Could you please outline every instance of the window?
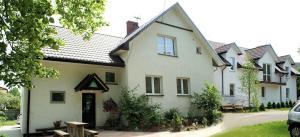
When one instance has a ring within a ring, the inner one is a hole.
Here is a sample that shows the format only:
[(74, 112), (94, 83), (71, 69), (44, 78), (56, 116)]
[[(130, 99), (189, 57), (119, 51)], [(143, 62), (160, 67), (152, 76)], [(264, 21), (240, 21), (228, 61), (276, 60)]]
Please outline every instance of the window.
[(288, 67), (286, 67), (286, 71), (288, 72), (287, 78), (291, 77), (290, 76), (290, 68)]
[(175, 56), (175, 38), (173, 38), (165, 36), (158, 36), (157, 40), (158, 52), (160, 54), (172, 56)]
[(234, 96), (235, 86), (234, 84), (230, 84), (230, 96)]
[(270, 64), (263, 64), (263, 80), (266, 81), (271, 81), (271, 68)]
[(188, 95), (189, 93), (189, 87), (190, 89), (189, 84), (189, 79), (187, 78), (177, 78), (177, 94), (180, 95)]
[(231, 65), (230, 70), (235, 70), (235, 66), (236, 62), (235, 64), (235, 58), (234, 57), (230, 57), (230, 63)]
[(162, 94), (161, 89), (163, 88), (161, 88), (162, 86), (161, 81), (162, 83), (161, 77), (155, 76), (146, 76), (145, 81), (146, 79), (146, 93), (149, 94)]
[(196, 53), (198, 54), (202, 54), (202, 52), (201, 47), (196, 47)]
[(288, 88), (286, 88), (286, 98), (289, 98), (290, 96), (290, 89)]
[(265, 87), (262, 87), (261, 90), (261, 97), (265, 97)]
[(106, 82), (107, 83), (116, 83), (115, 73), (111, 72), (106, 72), (106, 80), (105, 78)]
[(50, 102), (53, 103), (65, 103), (65, 92), (63, 91), (51, 91), (50, 94)]

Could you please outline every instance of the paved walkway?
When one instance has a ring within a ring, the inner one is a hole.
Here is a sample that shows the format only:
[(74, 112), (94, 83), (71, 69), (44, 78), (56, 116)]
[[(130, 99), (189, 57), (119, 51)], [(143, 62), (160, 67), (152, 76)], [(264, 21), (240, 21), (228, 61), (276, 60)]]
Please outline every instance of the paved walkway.
[(146, 132), (131, 132), (111, 131), (100, 131), (100, 133), (97, 137), (208, 137), (213, 135), (219, 132), (229, 129), (242, 126), (251, 125), (268, 122), (274, 121), (287, 120), (287, 117), (288, 111), (267, 111), (269, 112), (249, 113), (226, 113), (225, 112), (223, 121), (221, 124), (207, 128), (198, 130), (196, 131), (190, 131), (174, 133), (168, 132), (156, 132), (152, 133)]

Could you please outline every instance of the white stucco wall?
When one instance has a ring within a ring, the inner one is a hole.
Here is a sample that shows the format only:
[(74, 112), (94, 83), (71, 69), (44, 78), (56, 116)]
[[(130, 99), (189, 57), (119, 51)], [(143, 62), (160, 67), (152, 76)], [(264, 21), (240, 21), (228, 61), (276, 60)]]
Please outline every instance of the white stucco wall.
[[(31, 98), (30, 121), (30, 132), (34, 133), (37, 128), (44, 128), (53, 127), (53, 121), (59, 120), (66, 121), (82, 121), (82, 93), (73, 91), (76, 85), (89, 74), (95, 73), (105, 82), (105, 72), (116, 72), (116, 77), (118, 82), (122, 81), (121, 75), (122, 75), (123, 68), (112, 67), (108, 67), (96, 65), (77, 64), (71, 63), (56, 62), (50, 61), (45, 61), (45, 65), (52, 67), (56, 69), (61, 73), (58, 79), (42, 79), (34, 78), (33, 81), (34, 87), (31, 91)], [(108, 92), (103, 93), (100, 91), (96, 91), (96, 126), (102, 126), (104, 123), (108, 115), (107, 113), (103, 112), (102, 102), (109, 99), (111, 97), (117, 102), (119, 101), (119, 97), (122, 85), (118, 84), (119, 85), (108, 85), (110, 89)], [(50, 91), (65, 91), (65, 103), (61, 104), (54, 104), (50, 103)], [(27, 122), (23, 121), (22, 128), (22, 133), (26, 133), (26, 123)], [(27, 92), (23, 92), (22, 96), (26, 97)], [(24, 110), (23, 114), (27, 114)], [(23, 107), (27, 104), (25, 103)]]
[[(199, 92), (204, 86), (205, 81), (212, 83), (213, 81), (213, 72), (212, 59), (202, 41), (197, 40), (193, 32), (187, 31), (180, 29), (156, 23), (154, 23), (130, 42), (129, 49), (127, 56), (123, 54), (123, 59), (126, 63), (126, 68), (128, 75), (128, 87), (131, 89), (138, 86), (137, 91), (138, 94), (146, 94), (145, 85), (145, 75), (154, 75), (162, 77), (163, 96), (150, 96), (152, 103), (156, 103), (161, 105), (163, 111), (176, 107), (182, 112), (186, 114), (188, 111), (190, 103), (190, 96), (177, 96), (176, 79), (178, 77), (185, 77), (190, 78), (190, 82), (191, 92)], [(177, 57), (173, 57), (161, 55), (158, 55), (157, 50), (157, 35), (160, 34), (175, 37), (176, 39)], [(188, 25), (183, 21), (176, 11), (172, 10), (164, 16), (162, 20), (166, 23), (172, 24), (189, 29)], [(202, 54), (196, 54), (196, 46), (202, 47)]]

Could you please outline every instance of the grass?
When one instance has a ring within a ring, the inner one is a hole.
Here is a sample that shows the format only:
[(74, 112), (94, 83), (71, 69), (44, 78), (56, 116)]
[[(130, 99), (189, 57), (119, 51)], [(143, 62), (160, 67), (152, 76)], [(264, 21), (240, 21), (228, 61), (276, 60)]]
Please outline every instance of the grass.
[(5, 126), (17, 125), (16, 124), (16, 120), (8, 120), (6, 121), (0, 121), (0, 127)]
[(289, 137), (288, 127), (287, 126), (286, 121), (280, 121), (276, 122), (273, 122), (255, 125), (253, 126), (246, 126), (238, 128), (237, 128), (227, 131), (215, 135), (212, 137)]

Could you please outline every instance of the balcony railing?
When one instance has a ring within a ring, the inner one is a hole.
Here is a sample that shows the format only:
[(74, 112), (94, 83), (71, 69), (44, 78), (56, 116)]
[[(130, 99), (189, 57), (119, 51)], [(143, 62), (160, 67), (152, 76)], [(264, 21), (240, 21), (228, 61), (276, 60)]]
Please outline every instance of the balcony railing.
[(258, 82), (261, 82), (259, 83), (266, 84), (279, 85), (286, 85), (285, 79), (284, 81), (276, 81), (266, 80), (262, 80)]

